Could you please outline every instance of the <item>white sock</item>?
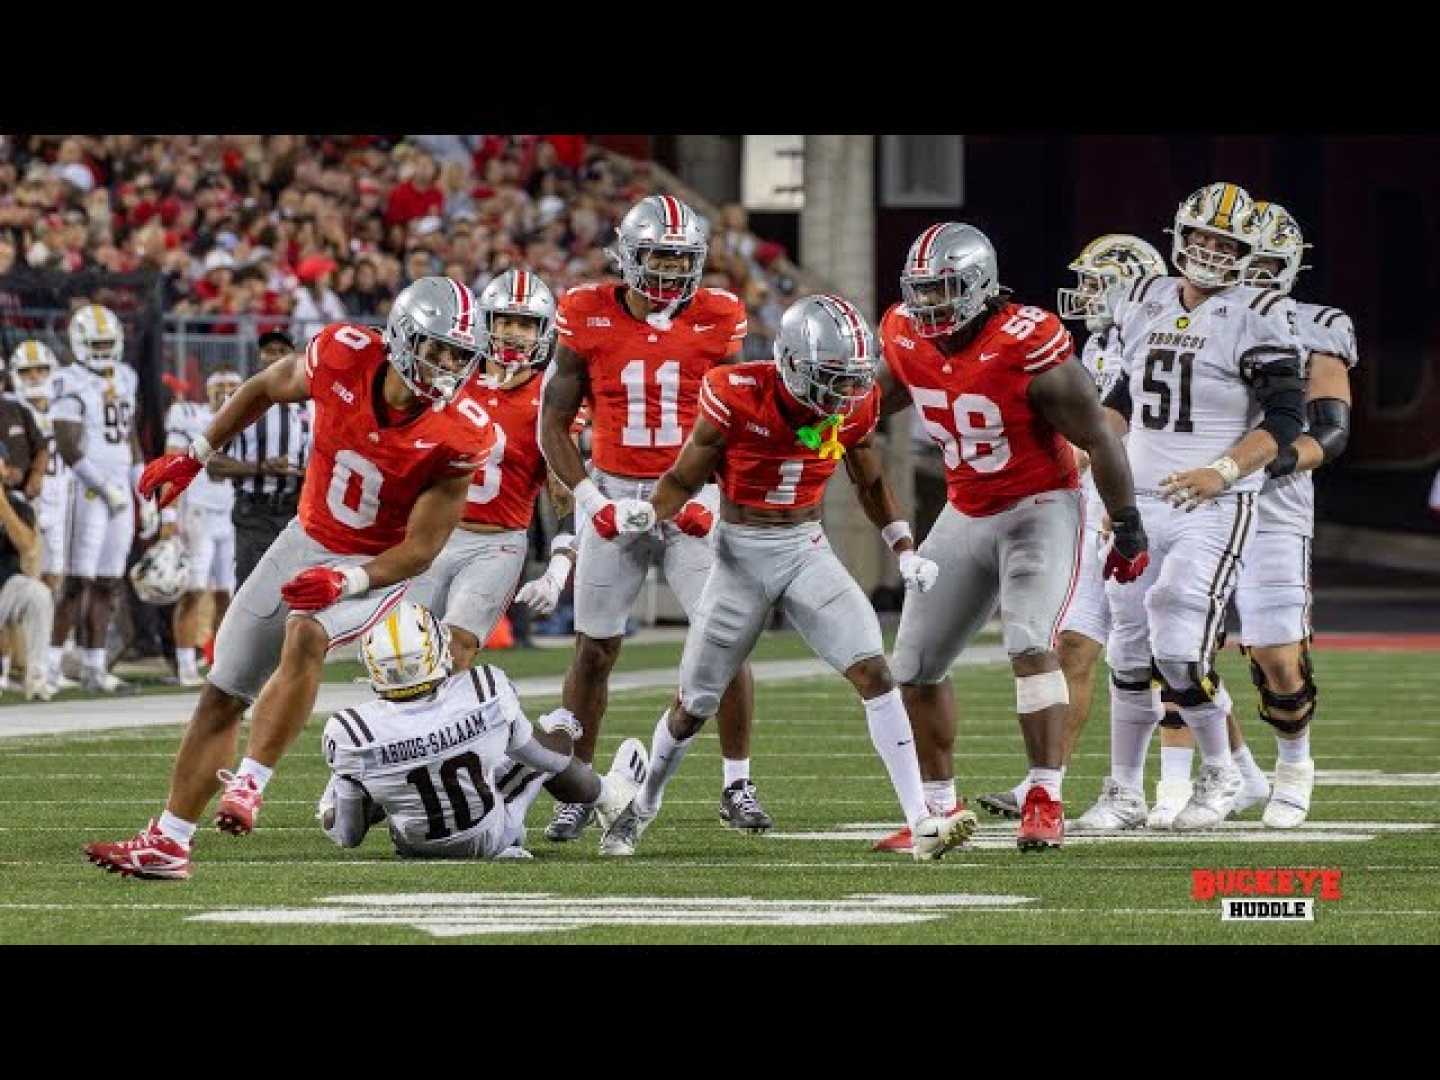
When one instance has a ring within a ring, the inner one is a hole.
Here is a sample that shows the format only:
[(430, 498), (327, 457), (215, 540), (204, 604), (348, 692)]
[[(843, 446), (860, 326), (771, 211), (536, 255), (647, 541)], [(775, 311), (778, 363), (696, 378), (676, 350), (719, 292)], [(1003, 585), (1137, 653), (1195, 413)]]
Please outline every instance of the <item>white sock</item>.
[(1161, 759), (1161, 781), (1189, 781), (1194, 748), (1182, 746), (1162, 746), (1160, 751)]
[(1055, 769), (1039, 767), (1032, 767), (1027, 778), (1027, 795), (1029, 787), (1040, 786), (1052, 800), (1060, 801), (1063, 773), (1063, 769)]
[(84, 667), (93, 671), (104, 671), (106, 666), (106, 649), (102, 648), (89, 648), (81, 650), (82, 654)]
[(187, 821), (179, 818), (168, 810), (165, 810), (158, 820), (158, 828), (162, 834), (188, 848), (190, 846), (197, 827), (196, 823)]
[(196, 665), (196, 648), (181, 648), (177, 647), (175, 651), (178, 674), (182, 676), (198, 676)]
[(952, 811), (957, 805), (957, 796), (954, 779), (938, 781), (922, 781), (922, 787), (927, 805), (936, 813), (943, 815)]
[(658, 812), (661, 805), (665, 786), (678, 769), (695, 737), (679, 741), (673, 737), (668, 728), (669, 712), (667, 708), (657, 723), (652, 740), (648, 770), (645, 780), (634, 801), (637, 811), (647, 816)]
[(63, 645), (61, 646), (50, 646), (48, 650), (49, 664), (50, 671), (57, 676), (61, 673), (61, 667), (65, 649)]
[(273, 769), (255, 761), (251, 758), (245, 757), (236, 773), (240, 776), (249, 776), (254, 779), (259, 790), (263, 792), (273, 774)]
[(1249, 745), (1243, 745), (1238, 749), (1231, 751), (1232, 759), (1234, 763), (1241, 771), (1248, 781), (1258, 778), (1263, 781), (1265, 777), (1263, 772), (1255, 761)]
[(1226, 721), (1228, 712), (1213, 700), (1201, 705), (1180, 707), (1181, 716), (1194, 735), (1204, 765), (1218, 765), (1228, 769), (1233, 766)]
[(722, 761), (724, 774), (724, 785), (727, 789), (736, 782), (749, 779), (750, 769), (749, 759), (732, 760), (725, 757)]
[(912, 828), (922, 819), (929, 815), (915, 750), (913, 734), (898, 687), (877, 697), (863, 701), (871, 740), (886, 768), (908, 823)]
[(1308, 728), (1295, 739), (1285, 739), (1277, 737), (1277, 753), (1279, 762), (1291, 764), (1302, 764), (1310, 759), (1310, 746)]
[(1143, 690), (1125, 690), (1116, 686), (1111, 682), (1111, 775), (1121, 786), (1134, 791), (1142, 791), (1145, 760), (1151, 738), (1163, 711), (1158, 688), (1148, 687)]

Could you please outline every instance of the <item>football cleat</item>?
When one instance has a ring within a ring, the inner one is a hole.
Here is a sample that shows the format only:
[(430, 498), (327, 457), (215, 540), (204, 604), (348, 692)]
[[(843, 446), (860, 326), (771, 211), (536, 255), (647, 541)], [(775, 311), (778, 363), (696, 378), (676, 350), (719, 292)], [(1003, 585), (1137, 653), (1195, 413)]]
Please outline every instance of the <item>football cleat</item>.
[(558, 803), (556, 807), (551, 821), (544, 831), (544, 838), (553, 842), (566, 842), (578, 839), (587, 825), (595, 818), (594, 807), (572, 803)]
[(86, 856), (94, 865), (113, 873), (149, 880), (184, 880), (190, 877), (192, 869), (189, 849), (161, 832), (155, 819), (152, 819), (144, 830), (128, 841), (91, 843), (85, 847)]
[(599, 852), (602, 856), (625, 857), (632, 856), (642, 835), (657, 815), (658, 811), (647, 816), (638, 813), (633, 800), (602, 835)]
[(1174, 820), (1172, 828), (1177, 831), (1191, 831), (1215, 828), (1233, 812), (1235, 800), (1243, 785), (1243, 778), (1238, 768), (1207, 764), (1201, 766), (1190, 799)]
[(1296, 764), (1277, 762), (1274, 789), (1262, 818), (1265, 827), (1280, 829), (1298, 828), (1306, 820), (1315, 781), (1315, 766), (1312, 759)]
[(638, 792), (648, 769), (648, 752), (643, 742), (635, 737), (624, 740), (617, 750), (609, 772), (605, 778), (601, 798), (590, 808), (603, 831), (608, 830)]
[(978, 822), (974, 814), (960, 804), (947, 814), (927, 816), (919, 821), (912, 830), (912, 840), (911, 855), (917, 861), (939, 861), (946, 852), (967, 842), (974, 834), (978, 827)]
[(520, 844), (516, 844), (497, 853), (493, 858), (497, 860), (507, 859), (515, 859), (526, 860), (535, 858), (532, 854)]
[(254, 778), (248, 775), (237, 775), (222, 769), (215, 774), (225, 785), (215, 819), (216, 826), (223, 832), (238, 836), (249, 834), (253, 831), (264, 798)]
[(730, 828), (754, 833), (762, 833), (772, 828), (774, 823), (758, 801), (755, 785), (748, 779), (741, 779), (726, 787), (722, 792), (719, 810), (720, 819)]
[(913, 849), (913, 840), (910, 828), (906, 826), (873, 844), (871, 850), (879, 852), (911, 853)]
[(56, 692), (47, 682), (43, 675), (37, 668), (33, 677), (28, 671), (24, 684), (25, 700), (30, 701), (37, 700), (50, 701)]
[(1189, 780), (1160, 780), (1157, 786), (1155, 806), (1151, 809), (1145, 825), (1148, 829), (1162, 830), (1171, 830), (1175, 818), (1188, 802), (1192, 794), (1193, 786)]
[(135, 690), (129, 683), (104, 670), (85, 668), (82, 672), (81, 687), (89, 691), (110, 694), (130, 693)]
[(1076, 831), (1120, 831), (1140, 828), (1146, 823), (1147, 809), (1142, 792), (1124, 788), (1110, 776), (1105, 778), (1100, 797), (1094, 805), (1073, 824)]
[(1020, 803), (1014, 790), (1008, 790), (979, 796), (978, 800), (979, 804), (992, 814), (1010, 819), (1020, 818), (1022, 813)]
[(1051, 798), (1042, 786), (1035, 784), (1027, 793), (1023, 806), (1021, 823), (1017, 833), (1017, 845), (1020, 851), (1042, 850), (1062, 847), (1064, 836), (1063, 802)]
[(1271, 787), (1263, 772), (1256, 767), (1253, 772), (1248, 773), (1242, 770), (1242, 786), (1236, 798), (1232, 814), (1237, 815), (1244, 811), (1267, 801), (1271, 794)]

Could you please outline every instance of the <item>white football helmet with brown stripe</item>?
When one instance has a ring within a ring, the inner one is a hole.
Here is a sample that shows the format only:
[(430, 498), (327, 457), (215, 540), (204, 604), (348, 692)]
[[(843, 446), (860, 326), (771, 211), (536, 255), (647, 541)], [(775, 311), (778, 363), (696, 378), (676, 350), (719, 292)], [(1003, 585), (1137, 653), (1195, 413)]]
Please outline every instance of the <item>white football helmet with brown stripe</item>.
[(1257, 287), (1273, 289), (1287, 294), (1291, 292), (1300, 271), (1306, 268), (1303, 264), (1304, 250), (1311, 245), (1304, 244), (1302, 231), (1293, 217), (1284, 207), (1272, 202), (1261, 201), (1254, 204), (1253, 218), (1259, 233), (1258, 245), (1244, 278), (1246, 284)]
[(55, 354), (45, 343), (30, 339), (19, 343), (9, 358), (8, 370), (14, 391), (27, 398), (33, 388), (43, 388), (45, 399), (49, 397), (51, 380), (58, 364)]
[(670, 195), (652, 195), (643, 199), (627, 212), (618, 227), (615, 247), (611, 255), (617, 262), (626, 285), (656, 304), (669, 305), (689, 299), (698, 289), (708, 251), (709, 229), (704, 220), (684, 202)]
[(1085, 319), (1087, 328), (1093, 333), (1101, 332), (1113, 321), (1108, 296), (1115, 286), (1149, 276), (1164, 276), (1168, 273), (1163, 257), (1154, 247), (1139, 237), (1127, 234), (1105, 234), (1089, 242), (1068, 268), (1077, 275), (1077, 287), (1057, 289), (1057, 313), (1062, 320)]
[(877, 365), (874, 337), (856, 307), (838, 296), (825, 294), (804, 297), (794, 302), (784, 313), (774, 345), (774, 359), (788, 391), (799, 401), (823, 415), (848, 414), (864, 399), (875, 382)]
[[(1213, 289), (1242, 283), (1260, 238), (1258, 224), (1254, 217), (1254, 201), (1244, 189), (1235, 184), (1216, 182), (1198, 190), (1181, 203), (1177, 211), (1173, 228), (1172, 265), (1197, 288)], [(1240, 245), (1239, 253), (1233, 255), (1212, 250), (1194, 242), (1192, 233), (1196, 230), (1230, 238)]]
[(114, 311), (102, 305), (92, 304), (78, 309), (71, 318), (68, 328), (68, 338), (75, 360), (93, 372), (108, 378), (113, 374), (115, 366), (123, 357), (124, 331), (120, 320)]
[[(494, 381), (495, 385), (502, 385), (527, 368), (542, 368), (550, 361), (555, 337), (556, 300), (551, 290), (539, 276), (525, 269), (511, 269), (492, 280), (481, 293), (478, 300), (482, 323), (480, 349), (483, 359), (500, 366), (504, 377)], [(524, 334), (518, 328), (516, 319), (534, 323), (533, 337)], [(508, 316), (505, 327), (499, 326), (499, 320)]]
[(413, 393), (439, 407), (448, 402), (473, 375), (480, 360), (477, 304), (468, 286), (447, 277), (429, 276), (418, 279), (399, 293), (393, 302), (383, 335), (390, 362)]
[(998, 260), (994, 247), (983, 233), (972, 226), (956, 222), (946, 222), (930, 226), (913, 243), (907, 255), (901, 278), (901, 288), (906, 310), (919, 336), (928, 338), (942, 336), (962, 330), (981, 313), (989, 300), (999, 295)]
[(453, 666), (448, 628), (428, 609), (412, 601), (403, 600), (383, 619), (370, 628), (362, 637), (359, 652), (373, 690), (383, 698), (401, 700), (418, 697), (450, 676)]

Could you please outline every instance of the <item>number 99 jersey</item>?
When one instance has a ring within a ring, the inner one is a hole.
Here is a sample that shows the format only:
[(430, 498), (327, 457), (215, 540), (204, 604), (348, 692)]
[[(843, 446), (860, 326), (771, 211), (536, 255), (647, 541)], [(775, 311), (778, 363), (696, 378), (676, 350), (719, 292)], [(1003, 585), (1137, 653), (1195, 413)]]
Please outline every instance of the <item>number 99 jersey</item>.
[(399, 543), (404, 537), (411, 509), (423, 491), (440, 480), (473, 473), (494, 447), (495, 429), (469, 385), (443, 409), (426, 408), (413, 419), (396, 427), (380, 423), (381, 391), (389, 361), (380, 334), (373, 329), (333, 323), (310, 341), (304, 361), (314, 407), (313, 440), (299, 511), (300, 523), (308, 536), (336, 554), (375, 555)]
[(84, 434), (82, 456), (100, 469), (106, 477), (126, 486), (133, 457), (131, 442), (138, 377), (134, 369), (127, 364), (117, 362), (109, 379), (100, 376), (79, 364), (71, 364), (57, 369), (53, 377), (53, 399), (50, 412), (51, 419), (81, 423)]

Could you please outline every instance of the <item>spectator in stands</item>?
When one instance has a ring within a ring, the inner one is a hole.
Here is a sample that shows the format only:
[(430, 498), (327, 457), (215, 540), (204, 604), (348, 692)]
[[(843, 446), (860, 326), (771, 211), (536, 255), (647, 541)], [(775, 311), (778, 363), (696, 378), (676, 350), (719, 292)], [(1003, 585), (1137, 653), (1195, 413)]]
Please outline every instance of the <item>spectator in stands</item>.
[(434, 161), (427, 155), (418, 153), (413, 156), (412, 163), (402, 168), (402, 182), (392, 190), (386, 205), (385, 220), (388, 224), (406, 224), (413, 220), (442, 212), (446, 195), (437, 183), (437, 171)]
[(376, 264), (372, 259), (362, 258), (355, 263), (354, 273), (350, 288), (341, 295), (341, 299), (350, 316), (362, 316), (377, 317), (387, 311), (390, 294), (381, 284)]
[(327, 256), (315, 255), (302, 260), (295, 270), (301, 285), (293, 291), (292, 319), (295, 339), (307, 343), (327, 325), (344, 319), (347, 314), (345, 306), (331, 289), (331, 280), (337, 264)]

